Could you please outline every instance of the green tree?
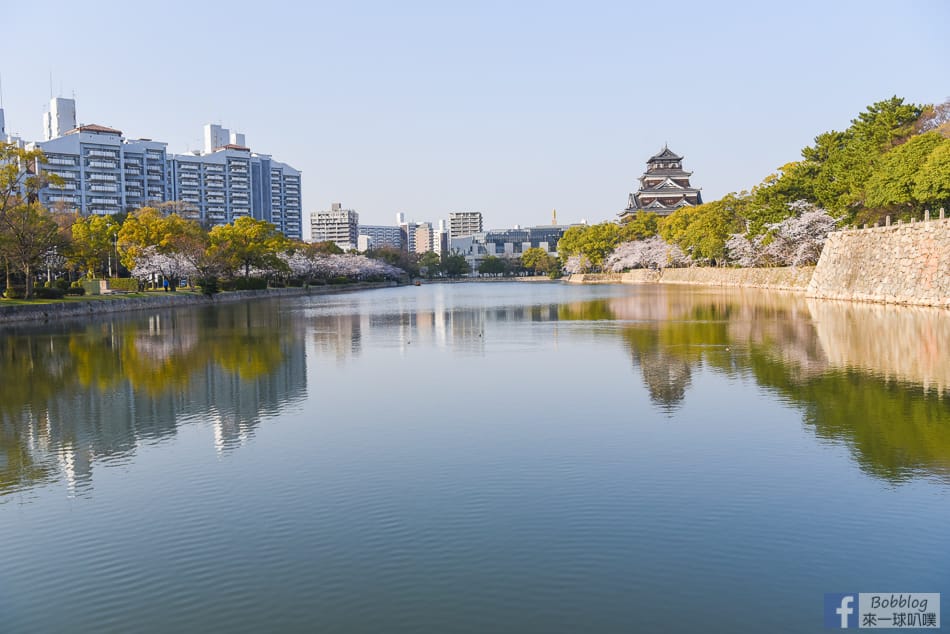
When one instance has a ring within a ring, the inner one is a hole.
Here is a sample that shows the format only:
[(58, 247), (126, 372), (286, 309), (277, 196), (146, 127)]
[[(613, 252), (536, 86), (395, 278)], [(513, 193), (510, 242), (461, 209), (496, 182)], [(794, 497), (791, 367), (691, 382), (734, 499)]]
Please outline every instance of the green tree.
[(607, 222), (594, 225), (570, 227), (564, 234), (558, 242), (559, 254), (563, 262), (573, 255), (583, 255), (596, 267), (602, 267), (604, 259), (614, 250), (621, 240), (621, 230), (619, 225), (611, 222)]
[(557, 260), (548, 254), (544, 249), (538, 248), (530, 248), (522, 253), (521, 260), (522, 266), (526, 269), (531, 270), (538, 274), (549, 274), (557, 268)]
[(469, 272), (469, 266), (465, 257), (457, 251), (454, 251), (445, 256), (442, 265), (442, 269), (446, 276), (457, 278)]
[(442, 260), (439, 254), (438, 254), (433, 251), (428, 251), (420, 257), (418, 264), (421, 271), (425, 270), (425, 276), (430, 279), (439, 274), (441, 267)]
[(326, 254), (342, 254), (345, 252), (337, 244), (331, 241), (312, 242), (314, 248), (317, 253)]
[(151, 207), (142, 207), (129, 215), (122, 224), (118, 232), (118, 246), (121, 262), (129, 270), (134, 268), (139, 257), (145, 249), (151, 246), (158, 247), (166, 236), (166, 225), (162, 214), (158, 209)]
[(935, 207), (942, 205), (950, 208), (950, 139), (945, 139), (930, 154), (915, 183), (914, 197), (923, 203)]
[(879, 161), (867, 183), (866, 206), (874, 208), (902, 210), (912, 216), (918, 215), (923, 209), (923, 201), (916, 197), (918, 179), (925, 173), (925, 166), (933, 150), (943, 143), (949, 143), (937, 132), (928, 132), (916, 136), (887, 152)]
[(635, 215), (626, 219), (621, 223), (620, 234), (620, 241), (623, 242), (642, 240), (655, 236), (658, 232), (658, 223), (659, 217), (656, 213), (639, 210)]
[(282, 270), (286, 265), (278, 256), (289, 247), (289, 242), (271, 223), (245, 216), (237, 219), (232, 224), (213, 227), (210, 233), (211, 247), (233, 271), (243, 270), (244, 278), (250, 277), (250, 269), (254, 267), (265, 270)]
[(504, 259), (489, 255), (482, 260), (478, 267), (478, 272), (481, 274), (495, 276), (504, 274), (507, 270), (507, 265)]
[(725, 244), (731, 235), (745, 231), (745, 215), (750, 206), (750, 197), (739, 194), (729, 194), (720, 200), (692, 207), (683, 207), (661, 221), (659, 232), (661, 237), (669, 243), (677, 245), (695, 261), (721, 264), (726, 258)]
[(71, 226), (72, 246), (71, 252), (73, 260), (84, 270), (87, 277), (95, 278), (97, 273), (102, 271), (112, 252), (120, 226), (111, 216), (92, 215), (84, 217), (77, 215)]
[(7, 209), (0, 223), (0, 232), (3, 236), (0, 246), (4, 257), (11, 266), (19, 270), (25, 276), (25, 298), (31, 300), (34, 274), (53, 250), (65, 247), (66, 243), (59, 226), (50, 213), (38, 203), (23, 203)]

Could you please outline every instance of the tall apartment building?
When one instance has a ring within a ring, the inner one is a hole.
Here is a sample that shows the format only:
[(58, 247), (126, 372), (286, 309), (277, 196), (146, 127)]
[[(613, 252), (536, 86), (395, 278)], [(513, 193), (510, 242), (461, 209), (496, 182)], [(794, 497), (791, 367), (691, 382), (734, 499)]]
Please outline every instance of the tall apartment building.
[(449, 214), (449, 234), (450, 240), (472, 235), (481, 232), (483, 227), (482, 216), (481, 212), (453, 212)]
[(402, 243), (402, 249), (410, 253), (416, 253), (415, 240), (415, 235), (416, 223), (413, 221), (406, 220), (406, 215), (403, 211), (396, 214), (397, 224), (400, 229), (400, 235)]
[[(83, 214), (113, 214), (147, 205), (176, 200), (186, 203), (194, 209), (193, 217), (208, 226), (228, 224), (243, 215), (273, 223), (287, 237), (301, 239), (301, 176), (299, 171), (264, 154), (253, 153), (244, 143), (244, 136), (215, 125), (205, 126), (205, 152), (181, 155), (167, 154), (167, 143), (145, 139), (125, 139), (121, 131), (98, 125), (75, 125), (75, 100), (55, 97), (43, 120), (48, 139), (30, 145), (42, 149), (47, 159), (39, 169), (62, 177), (62, 184), (44, 188), (40, 193), (41, 201), (48, 205), (66, 206)], [(214, 144), (226, 138), (224, 146)]]
[(446, 222), (443, 218), (438, 221), (438, 229), (433, 230), (432, 246), (432, 250), (436, 253), (440, 255), (449, 251), (449, 233), (446, 227)]
[(359, 225), (358, 231), (359, 237), (366, 236), (371, 242), (370, 248), (375, 248), (390, 247), (398, 249), (402, 248), (402, 243), (400, 227), (396, 226), (372, 225)]
[(349, 209), (342, 209), (341, 203), (333, 203), (329, 211), (314, 212), (311, 216), (311, 242), (333, 242), (343, 250), (357, 249), (359, 232), (359, 216), (356, 211)]
[(432, 250), (433, 234), (432, 224), (428, 222), (423, 222), (416, 225), (415, 232), (415, 237), (414, 252), (418, 254), (423, 254)]

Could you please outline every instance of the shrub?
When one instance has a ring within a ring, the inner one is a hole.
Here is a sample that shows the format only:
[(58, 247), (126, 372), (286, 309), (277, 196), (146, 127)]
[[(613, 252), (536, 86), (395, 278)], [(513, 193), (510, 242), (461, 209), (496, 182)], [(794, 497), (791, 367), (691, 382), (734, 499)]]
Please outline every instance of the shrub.
[(68, 289), (64, 290), (66, 295), (75, 296), (81, 296), (85, 295), (85, 288), (81, 286), (71, 285)]
[(25, 295), (25, 287), (21, 286), (7, 286), (3, 296), (9, 299), (22, 299)]
[(34, 296), (38, 299), (62, 299), (65, 293), (61, 288), (40, 287), (34, 289)]
[(206, 278), (199, 278), (197, 281), (198, 286), (203, 294), (209, 297), (219, 292), (220, 290), (218, 280), (214, 275)]
[(245, 278), (235, 278), (221, 285), (226, 290), (261, 290), (267, 288), (267, 280), (263, 278), (259, 278), (253, 277)]
[(69, 279), (61, 278), (54, 280), (53, 285), (54, 287), (65, 291), (70, 288), (70, 284)]
[(138, 292), (140, 288), (139, 281), (134, 278), (112, 278), (108, 280), (110, 290), (130, 292)]

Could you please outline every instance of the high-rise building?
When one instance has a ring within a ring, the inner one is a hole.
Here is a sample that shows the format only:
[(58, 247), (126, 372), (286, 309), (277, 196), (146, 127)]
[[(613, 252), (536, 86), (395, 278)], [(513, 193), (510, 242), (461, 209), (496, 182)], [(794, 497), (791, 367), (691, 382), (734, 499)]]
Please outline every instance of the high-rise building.
[[(248, 216), (273, 223), (287, 237), (301, 239), (301, 175), (299, 171), (266, 155), (254, 153), (243, 144), (245, 136), (211, 124), (205, 126), (207, 152), (181, 155), (167, 154), (167, 143), (145, 139), (125, 139), (121, 131), (98, 125), (84, 125), (63, 130), (75, 117), (75, 101), (70, 99), (54, 98), (44, 119), (49, 139), (30, 145), (43, 150), (47, 160), (39, 169), (62, 177), (62, 184), (45, 187), (40, 193), (43, 204), (65, 206), (84, 214), (112, 214), (162, 202), (180, 201), (193, 211), (191, 216), (209, 226), (228, 224), (240, 217)], [(225, 145), (214, 145), (226, 138)]]
[(682, 207), (702, 204), (700, 189), (691, 187), (689, 177), (693, 174), (682, 169), (683, 157), (676, 154), (665, 145), (659, 152), (648, 159), (646, 172), (639, 178), (640, 186), (637, 192), (629, 194), (627, 207), (619, 215), (621, 221), (632, 217), (639, 211), (654, 212), (661, 216), (667, 216)]
[(50, 104), (50, 110), (44, 114), (44, 140), (47, 141), (64, 135), (69, 131), (77, 128), (76, 109), (76, 103), (74, 99), (56, 97), (51, 99)]
[(416, 224), (415, 233), (415, 239), (414, 252), (418, 254), (423, 254), (432, 250), (433, 230), (431, 223), (427, 222)]
[(329, 211), (314, 212), (311, 216), (311, 242), (332, 242), (345, 251), (358, 248), (358, 240), (359, 216), (356, 211), (349, 209), (342, 209), (341, 203), (333, 203)]
[(449, 234), (450, 240), (472, 235), (481, 232), (483, 225), (481, 212), (453, 212), (449, 214)]
[(402, 248), (402, 244), (400, 227), (396, 226), (372, 225), (359, 225), (358, 233), (360, 237), (365, 236), (369, 238), (372, 242), (371, 248), (375, 248), (390, 247), (398, 249)]
[(397, 223), (400, 229), (401, 248), (410, 253), (416, 253), (415, 240), (415, 235), (416, 223), (410, 220), (406, 221), (406, 215), (403, 211), (396, 214)]
[(432, 250), (436, 253), (440, 255), (449, 251), (449, 234), (446, 228), (446, 220), (440, 219), (438, 223), (438, 228), (433, 231)]

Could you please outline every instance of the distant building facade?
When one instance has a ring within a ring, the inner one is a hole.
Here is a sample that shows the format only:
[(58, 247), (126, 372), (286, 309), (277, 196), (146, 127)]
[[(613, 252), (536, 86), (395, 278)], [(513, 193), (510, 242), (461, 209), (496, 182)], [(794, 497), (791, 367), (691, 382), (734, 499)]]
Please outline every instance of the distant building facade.
[(483, 231), (483, 221), (481, 212), (451, 212), (449, 215), (449, 240), (470, 236)]
[(244, 136), (211, 124), (205, 127), (205, 152), (181, 155), (167, 154), (167, 143), (145, 139), (126, 139), (120, 130), (98, 125), (76, 125), (75, 100), (54, 97), (44, 118), (45, 141), (29, 144), (45, 152), (46, 162), (39, 166), (42, 171), (59, 176), (63, 182), (42, 188), (39, 199), (46, 205), (74, 209), (84, 215), (108, 215), (169, 201), (181, 201), (194, 212), (185, 214), (209, 226), (228, 224), (241, 217), (248, 216), (273, 223), (287, 237), (301, 239), (301, 173), (288, 165), (274, 160), (268, 155), (254, 153), (244, 145)]
[(341, 203), (333, 203), (330, 210), (315, 212), (311, 216), (311, 242), (332, 242), (345, 251), (358, 248), (359, 226), (359, 214), (351, 209), (343, 209)]
[(402, 243), (400, 227), (396, 226), (376, 225), (359, 225), (358, 230), (359, 238), (366, 237), (372, 242), (368, 248), (378, 248), (389, 247), (398, 249), (402, 249)]
[(473, 270), (488, 256), (507, 258), (520, 258), (525, 251), (531, 248), (541, 248), (552, 256), (556, 256), (558, 243), (564, 233), (572, 225), (546, 225), (541, 226), (479, 232), (475, 234), (451, 240), (450, 247), (452, 251), (458, 250), (468, 261)]
[(414, 250), (415, 254), (423, 254), (433, 250), (433, 243), (434, 231), (430, 222), (423, 222), (416, 225), (415, 231)]
[(648, 159), (646, 172), (639, 178), (640, 186), (637, 192), (629, 194), (627, 207), (619, 215), (621, 221), (631, 218), (639, 211), (653, 212), (666, 217), (681, 207), (702, 204), (701, 190), (690, 185), (691, 172), (683, 170), (682, 165), (683, 157), (676, 154), (665, 146), (662, 150)]

